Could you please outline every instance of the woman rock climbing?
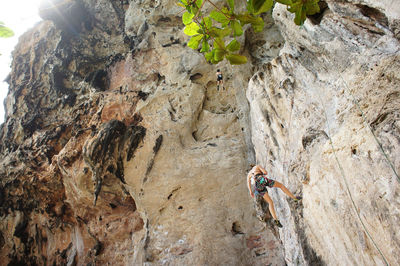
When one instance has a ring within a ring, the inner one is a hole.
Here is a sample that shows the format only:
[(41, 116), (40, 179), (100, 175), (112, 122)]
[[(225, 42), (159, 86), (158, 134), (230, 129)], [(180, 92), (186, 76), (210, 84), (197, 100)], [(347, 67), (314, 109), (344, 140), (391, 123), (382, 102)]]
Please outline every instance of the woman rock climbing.
[(223, 84), (223, 76), (221, 71), (220, 70), (219, 68), (216, 73), (217, 81), (217, 89), (219, 92), (220, 84), (223, 88), (224, 91), (225, 89), (225, 88)]
[[(255, 198), (254, 195), (258, 195), (262, 196), (265, 201), (269, 204), (269, 210), (274, 220), (275, 225), (282, 228), (282, 225), (278, 219), (275, 211), (274, 204), (272, 200), (267, 191), (267, 187), (275, 187), (279, 188), (286, 194), (291, 198), (297, 201), (301, 200), (301, 197), (295, 197), (284, 185), (277, 181), (271, 179), (267, 177), (267, 171), (259, 165), (254, 165), (256, 166), (250, 165), (253, 166), (247, 176), (248, 187), (251, 197)], [(252, 186), (254, 186), (254, 192), (253, 194)]]

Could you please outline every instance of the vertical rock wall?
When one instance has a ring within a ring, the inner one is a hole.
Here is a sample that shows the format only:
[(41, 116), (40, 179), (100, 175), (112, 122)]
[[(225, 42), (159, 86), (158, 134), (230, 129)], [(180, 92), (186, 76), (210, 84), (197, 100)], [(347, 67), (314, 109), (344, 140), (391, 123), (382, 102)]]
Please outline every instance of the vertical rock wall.
[(399, 138), (399, 77), (398, 73), (399, 59), (398, 24), (399, 14), (398, 5), (381, 2), (362, 3), (355, 1), (348, 3), (328, 1), (323, 16), (309, 20), (299, 29), (290, 23), (292, 16), (281, 5), (275, 8), (273, 16), (285, 40), (285, 46), (278, 57), (261, 67), (250, 81), (247, 95), (251, 108), (252, 139), (255, 148), (257, 160), (271, 170), (277, 179), (304, 198), (301, 204), (291, 202), (279, 191), (274, 191), (273, 195), (284, 229), (279, 232), (284, 245), (286, 262), (293, 265), (306, 264), (376, 265), (397, 264), (400, 250), (398, 229), (399, 223), (399, 157), (400, 153)]
[[(249, 162), (254, 161), (254, 151), (251, 146), (248, 110), (245, 89), (252, 74), (248, 66), (234, 67), (223, 64), (216, 66), (207, 64), (202, 56), (186, 47), (187, 36), (183, 35), (180, 8), (172, 1), (54, 1), (54, 5), (43, 6), (40, 12), (45, 21), (24, 35), (14, 53), (13, 69), (10, 80), (10, 91), (6, 101), (7, 116), (1, 130), (1, 261), (5, 264), (103, 265), (110, 263), (117, 265), (284, 265), (282, 248), (276, 231), (265, 230), (265, 224), (258, 220), (246, 187), (245, 176)], [(220, 67), (225, 77), (225, 90), (216, 91), (215, 72)]]
[[(59, 0), (41, 8), (41, 15), (45, 20), (23, 36), (14, 54), (9, 93), (5, 103), (7, 108), (6, 122), (1, 126), (0, 163), (0, 256), (2, 263), (10, 265), (75, 265), (247, 265), (384, 264), (385, 260), (394, 265), (399, 256), (398, 225), (398, 179), (387, 161), (399, 173), (398, 54), (399, 14), (398, 5), (392, 1), (321, 1), (322, 14), (311, 18), (300, 28), (293, 24), (291, 14), (277, 3), (272, 16), (265, 16), (265, 32), (256, 36), (249, 28), (241, 39), (250, 62), (246, 66), (208, 65), (202, 56), (186, 47), (187, 36), (183, 36), (180, 9), (173, 1), (133, 1)], [(281, 191), (270, 190), (284, 229), (271, 228), (266, 205), (257, 213), (247, 191), (245, 177), (249, 162), (256, 161), (267, 168), (275, 178), (304, 199), (301, 203), (290, 202)], [(226, 90), (216, 91), (215, 72), (218, 67), (224, 72)], [(370, 130), (375, 134), (389, 158), (383, 155)]]

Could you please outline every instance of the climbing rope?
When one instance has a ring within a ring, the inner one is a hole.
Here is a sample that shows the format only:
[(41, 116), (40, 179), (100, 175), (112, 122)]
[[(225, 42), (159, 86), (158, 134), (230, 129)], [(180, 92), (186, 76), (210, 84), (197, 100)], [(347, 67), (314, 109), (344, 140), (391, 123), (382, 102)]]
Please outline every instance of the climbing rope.
[[(362, 226), (368, 237), (371, 241), (381, 256), (387, 266), (389, 264), (386, 258), (383, 254), (381, 250), (378, 246), (366, 227), (358, 211), (357, 212), (358, 208), (355, 202), (351, 193), (347, 178), (346, 177), (344, 170), (337, 156), (333, 142), (331, 136), (330, 127), (329, 123), (326, 109), (321, 97), (321, 93), (317, 93), (320, 103), (322, 106), (324, 113), (326, 123), (328, 132), (327, 136), (328, 136), (330, 144), (337, 164), (340, 170), (342, 178), (344, 181), (348, 195), (351, 201), (354, 210)], [(318, 76), (314, 71), (310, 70), (308, 71), (312, 72), (317, 78)]]
[[(390, 167), (397, 178), (398, 182), (400, 182), (400, 177), (396, 170), (387, 153), (384, 149), (382, 144), (379, 140), (375, 133), (368, 122), (367, 121), (366, 117), (358, 102), (358, 101), (352, 92), (349, 88), (346, 81), (343, 78), (342, 73), (344, 72), (339, 72), (339, 76), (345, 88), (349, 93), (351, 96), (354, 103), (361, 114), (363, 121), (366, 125), (373, 136), (380, 150)], [(328, 70), (325, 63), (323, 62), (322, 61), (322, 66), (327, 73), (329, 71)], [(349, 65), (349, 63), (346, 67), (346, 69)], [(388, 69), (386, 67), (384, 70)]]
[(400, 177), (397, 172), (393, 164), (390, 160), (388, 155), (385, 151), (382, 144), (377, 137), (375, 133), (371, 127), (369, 123), (368, 123), (364, 113), (359, 104), (358, 101), (352, 92), (348, 87), (346, 82), (345, 81), (342, 76), (342, 73), (339, 73), (340, 78), (342, 81), (344, 85), (349, 92), (353, 99), (353, 101), (357, 107), (357, 108), (361, 114), (362, 117), (365, 124), (366, 124), (374, 138), (379, 148), (389, 165), (392, 170), (397, 178), (397, 179), (400, 183)]
[(371, 241), (383, 259), (386, 265), (390, 265), (389, 264), (387, 260), (373, 238), (372, 237), (361, 218), (360, 214), (357, 210), (358, 208), (355, 202), (351, 193), (347, 179), (343, 168), (337, 156), (330, 133), (330, 128), (326, 111), (326, 109), (323, 103), (320, 95), (318, 94), (319, 97), (324, 111), (324, 114), (327, 126), (328, 133), (327, 135), (336, 161), (340, 170), (342, 178), (344, 181), (348, 195), (352, 203), (355, 212), (364, 230)]

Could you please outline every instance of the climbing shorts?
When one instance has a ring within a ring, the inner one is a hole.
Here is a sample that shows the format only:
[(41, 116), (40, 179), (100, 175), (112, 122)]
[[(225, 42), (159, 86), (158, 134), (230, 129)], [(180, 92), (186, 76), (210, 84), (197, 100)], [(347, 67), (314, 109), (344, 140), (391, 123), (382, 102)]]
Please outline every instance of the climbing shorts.
[(272, 188), (274, 186), (275, 182), (274, 180), (268, 178), (266, 175), (259, 174), (254, 177), (255, 181), (255, 194), (257, 195), (264, 196), (264, 195), (267, 191), (267, 187), (271, 187)]
[(217, 81), (222, 81), (223, 79), (222, 75), (218, 75), (217, 77)]

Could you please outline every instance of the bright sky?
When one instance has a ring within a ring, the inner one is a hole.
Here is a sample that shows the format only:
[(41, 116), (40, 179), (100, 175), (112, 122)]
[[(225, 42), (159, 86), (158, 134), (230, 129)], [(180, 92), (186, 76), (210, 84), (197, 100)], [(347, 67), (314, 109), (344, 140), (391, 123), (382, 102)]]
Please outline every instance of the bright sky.
[(38, 7), (41, 1), (42, 0), (7, 0), (9, 1), (2, 0), (0, 4), (0, 21), (4, 22), (5, 26), (12, 29), (16, 35), (10, 38), (0, 38), (0, 114), (0, 123), (4, 122), (5, 113), (4, 108), (4, 100), (8, 91), (8, 84), (4, 81), (10, 72), (11, 58), (11, 53), (18, 41), (19, 36), (35, 25), (41, 19), (38, 14)]

